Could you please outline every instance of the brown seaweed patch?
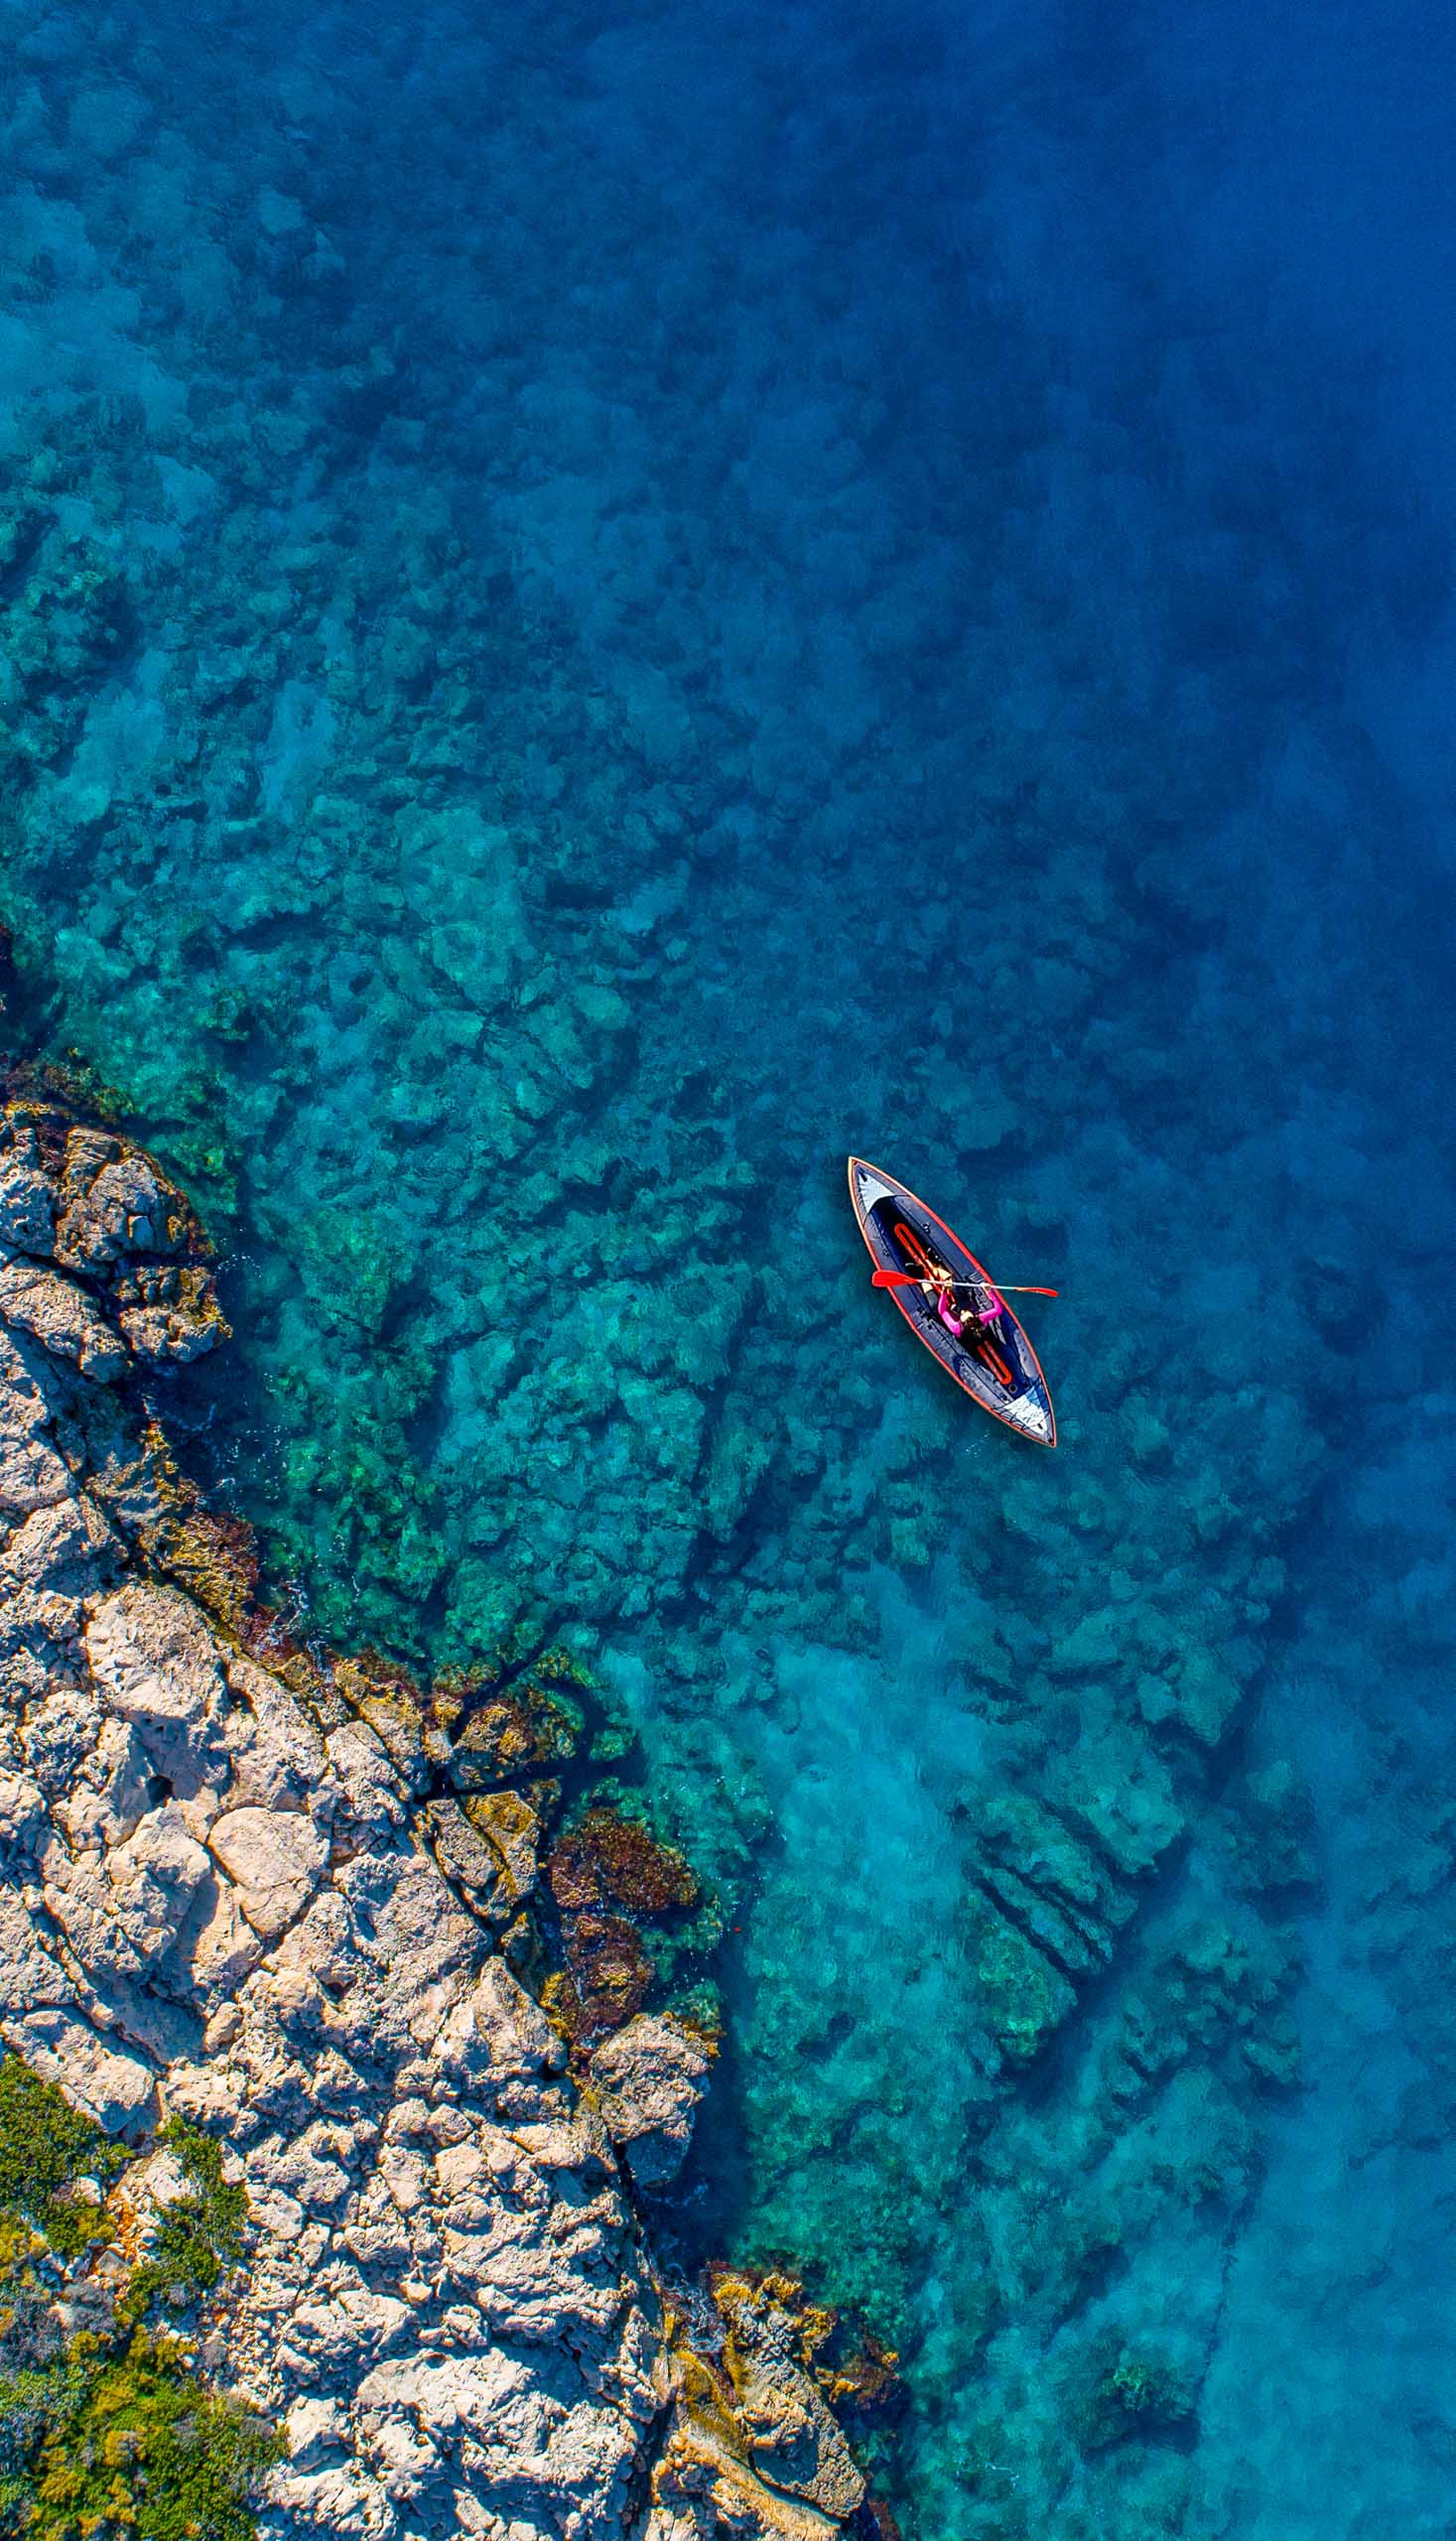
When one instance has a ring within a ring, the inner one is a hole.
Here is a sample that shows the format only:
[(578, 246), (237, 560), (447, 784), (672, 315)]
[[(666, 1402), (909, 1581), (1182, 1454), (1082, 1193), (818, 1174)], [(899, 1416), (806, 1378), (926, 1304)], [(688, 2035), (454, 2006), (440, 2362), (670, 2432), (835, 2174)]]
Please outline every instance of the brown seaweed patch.
[(348, 1657), (335, 1660), (333, 1673), (338, 1691), (352, 1704), (362, 1709), (370, 1701), (382, 1701), (421, 1720), (428, 1716), (430, 1702), (424, 1688), (410, 1671), (367, 1646)]
[(673, 2350), (682, 2405), (693, 2420), (736, 2455), (744, 2450), (742, 2431), (736, 2412), (736, 2397), (728, 2374), (715, 2356), (685, 2344), (676, 2344)]
[(630, 2019), (646, 2003), (658, 1979), (658, 1968), (640, 1926), (685, 1913), (700, 1902), (699, 1885), (683, 1856), (638, 1821), (599, 1802), (592, 1805), (557, 1839), (545, 1863), (547, 1884), (559, 1923), (565, 1968), (554, 1981), (548, 2007), (576, 2048), (586, 2048)]
[(165, 1549), (165, 1566), (171, 1578), (246, 1649), (250, 1627), (258, 1615), (259, 1557), (255, 1533), (244, 1520), (199, 1507), (188, 1516), (174, 1515)]
[(548, 1875), (557, 1907), (564, 1916), (613, 1904), (634, 1916), (655, 1916), (693, 1908), (701, 1898), (698, 1882), (682, 1854), (654, 1836), (644, 1824), (602, 1805), (594, 1805), (559, 1839), (548, 1862)]
[(179, 1468), (164, 1430), (150, 1417), (141, 1430), (139, 1460), (121, 1476), (121, 1489), (111, 1497), (112, 1511), (152, 1571), (190, 1594), (245, 1653), (273, 1665), (280, 1652), (281, 1620), (258, 1603), (260, 1560), (255, 1531), (242, 1518), (208, 1509), (197, 1485)]
[(837, 2358), (831, 2358), (819, 2373), (820, 2384), (832, 2408), (860, 2414), (890, 2410), (897, 2411), (904, 2399), (897, 2352), (866, 2330)]
[(509, 1908), (519, 1907), (533, 1892), (538, 1874), (540, 1849), (545, 1829), (553, 1821), (563, 1796), (560, 1781), (546, 1781), (529, 1786), (529, 1794), (510, 1789), (466, 1797), (463, 1803), (463, 1816), (490, 1849), (499, 1864), (499, 1894)]
[(533, 1663), (531, 1674), (541, 1686), (574, 1687), (584, 1692), (591, 1689), (593, 1680), (585, 1665), (564, 1649), (553, 1648), (540, 1655)]
[(345, 1703), (373, 1729), (393, 1761), (417, 1788), (423, 1788), (431, 1772), (449, 1753), (449, 1721), (437, 1710), (435, 1698), (406, 1668), (368, 1647), (352, 1655), (332, 1659), (332, 1686)]
[(867, 2494), (861, 2504), (857, 2528), (863, 2541), (902, 2541), (901, 2528), (883, 2500)]
[(562, 1939), (566, 1967), (548, 1979), (542, 1995), (545, 2007), (575, 2047), (586, 2048), (626, 2023), (646, 2003), (656, 1977), (655, 1966), (634, 1925), (622, 1917), (596, 1911), (562, 1920)]

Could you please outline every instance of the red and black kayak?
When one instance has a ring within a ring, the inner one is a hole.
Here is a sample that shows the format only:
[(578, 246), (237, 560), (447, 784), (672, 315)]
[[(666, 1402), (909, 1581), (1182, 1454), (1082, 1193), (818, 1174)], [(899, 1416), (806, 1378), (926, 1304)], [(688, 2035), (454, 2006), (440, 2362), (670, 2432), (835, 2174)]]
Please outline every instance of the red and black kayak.
[[(988, 1411), (1024, 1436), (1049, 1447), (1056, 1444), (1055, 1414), (1041, 1367), (1021, 1324), (979, 1262), (948, 1226), (896, 1177), (851, 1155), (848, 1165), (851, 1196), (860, 1228), (876, 1268), (922, 1278), (947, 1270), (958, 1283), (957, 1307), (970, 1307), (964, 1336), (956, 1338), (920, 1285), (896, 1286), (889, 1291), (915, 1333), (959, 1385)], [(982, 1310), (993, 1304), (998, 1310), (982, 1322)]]

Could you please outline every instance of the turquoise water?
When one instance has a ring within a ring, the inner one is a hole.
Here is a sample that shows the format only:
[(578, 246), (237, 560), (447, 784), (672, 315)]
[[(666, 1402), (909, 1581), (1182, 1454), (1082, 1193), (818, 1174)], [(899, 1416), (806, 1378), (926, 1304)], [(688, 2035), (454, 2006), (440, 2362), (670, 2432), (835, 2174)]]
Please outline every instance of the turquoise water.
[[(19, 1027), (121, 1085), (213, 1223), (240, 1336), (204, 1435), (293, 1600), (334, 1634), (431, 1658), (521, 1634), (574, 1642), (638, 1727), (650, 1790), (728, 1901), (730, 2034), (683, 2243), (793, 2256), (902, 2350), (910, 2399), (886, 2492), (915, 2541), (1449, 2532), (1450, 1865), (1449, 899), (1449, 204), (1429, 28), (1148, 8), (1112, 36), (1086, 12), (675, 10), (421, 12), (395, 30), (347, 1), (330, 12), (6, 10), (4, 901), (25, 982)], [(964, 1407), (869, 1285), (842, 1187), (851, 1145), (902, 1172), (1004, 1277), (1060, 1286), (1028, 1312), (1063, 1433), (1042, 1458)]]

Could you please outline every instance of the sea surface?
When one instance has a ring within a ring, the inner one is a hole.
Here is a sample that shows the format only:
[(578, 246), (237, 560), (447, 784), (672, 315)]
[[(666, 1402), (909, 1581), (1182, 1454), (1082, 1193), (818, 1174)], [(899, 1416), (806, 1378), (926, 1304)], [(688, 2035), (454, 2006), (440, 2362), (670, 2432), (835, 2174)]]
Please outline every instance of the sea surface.
[[(11, 1035), (116, 1091), (209, 1217), (239, 1338), (189, 1407), (196, 1451), (263, 1529), (274, 1591), (308, 1624), (415, 1661), (568, 1642), (635, 1732), (641, 1789), (721, 1891), (728, 2038), (675, 2246), (794, 2264), (900, 2353), (905, 2412), (873, 2439), (883, 2498), (909, 2541), (1447, 2541), (1456, 2530), (1456, 1840), (1451, 1311), (1456, 22), (1412, 0), (1132, 0), (1132, 5), (689, 1), (62, 6), (0, 0), (0, 902), (21, 971)], [(843, 1186), (851, 1147), (904, 1175), (1003, 1278), (1060, 1288), (1026, 1309), (1062, 1425), (1054, 1456), (1022, 1444), (957, 1397), (869, 1281)]]

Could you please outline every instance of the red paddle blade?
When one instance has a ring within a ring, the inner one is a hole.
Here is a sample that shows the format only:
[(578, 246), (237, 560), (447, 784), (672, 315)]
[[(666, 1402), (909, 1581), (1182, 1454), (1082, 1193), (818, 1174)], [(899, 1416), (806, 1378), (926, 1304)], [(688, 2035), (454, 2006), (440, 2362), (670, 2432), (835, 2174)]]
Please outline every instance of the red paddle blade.
[(872, 1285), (883, 1288), (893, 1288), (920, 1284), (919, 1275), (876, 1267), (872, 1273)]

